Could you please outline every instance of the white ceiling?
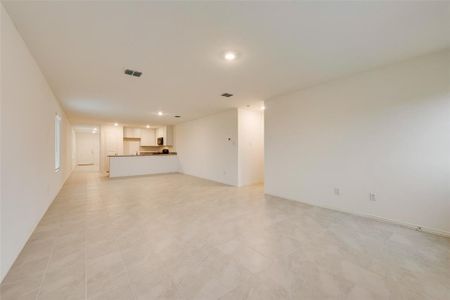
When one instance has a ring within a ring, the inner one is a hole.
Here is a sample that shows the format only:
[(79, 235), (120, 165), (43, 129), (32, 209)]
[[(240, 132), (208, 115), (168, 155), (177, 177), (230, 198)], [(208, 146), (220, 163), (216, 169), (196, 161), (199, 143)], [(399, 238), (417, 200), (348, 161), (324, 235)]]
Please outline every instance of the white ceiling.
[[(74, 2), (52, 1), (43, 2), (21, 1), (5, 1), (4, 5), (32, 52), (56, 95), (73, 121), (80, 121), (168, 124), (196, 118), (232, 107), (254, 104), (278, 94), (298, 89), (345, 75), (450, 47), (450, 2), (203, 2)], [(238, 51), (239, 59), (229, 64), (222, 59), (223, 53), (230, 49)], [(144, 72), (141, 78), (128, 77), (122, 73), (126, 67)], [(235, 97), (227, 98), (219, 96), (225, 92), (233, 93)], [(162, 117), (155, 115), (159, 109), (170, 114)], [(179, 120), (172, 117), (176, 114), (183, 115)]]

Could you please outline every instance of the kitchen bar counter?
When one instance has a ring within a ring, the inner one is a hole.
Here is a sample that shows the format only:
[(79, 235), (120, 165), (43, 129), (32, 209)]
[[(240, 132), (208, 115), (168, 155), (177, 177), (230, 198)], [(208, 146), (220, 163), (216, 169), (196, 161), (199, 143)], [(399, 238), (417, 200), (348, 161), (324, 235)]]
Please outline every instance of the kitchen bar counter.
[(125, 155), (108, 155), (108, 157), (133, 157), (150, 156), (164, 156), (173, 155), (177, 155), (177, 153), (175, 152), (171, 152), (167, 154), (159, 153), (154, 153), (148, 152), (150, 153), (143, 153), (136, 155), (129, 154)]
[(119, 177), (132, 176), (156, 174), (170, 173), (179, 172), (179, 167), (178, 158), (175, 153), (171, 153), (167, 154), (156, 154), (134, 155), (109, 155), (109, 177)]

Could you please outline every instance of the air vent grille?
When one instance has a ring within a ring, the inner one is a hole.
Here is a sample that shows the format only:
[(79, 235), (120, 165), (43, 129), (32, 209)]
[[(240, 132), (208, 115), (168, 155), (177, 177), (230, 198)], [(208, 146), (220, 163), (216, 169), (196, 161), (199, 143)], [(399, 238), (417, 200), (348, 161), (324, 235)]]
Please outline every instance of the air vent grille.
[(138, 77), (140, 77), (142, 74), (142, 72), (129, 69), (125, 69), (124, 74), (131, 76)]

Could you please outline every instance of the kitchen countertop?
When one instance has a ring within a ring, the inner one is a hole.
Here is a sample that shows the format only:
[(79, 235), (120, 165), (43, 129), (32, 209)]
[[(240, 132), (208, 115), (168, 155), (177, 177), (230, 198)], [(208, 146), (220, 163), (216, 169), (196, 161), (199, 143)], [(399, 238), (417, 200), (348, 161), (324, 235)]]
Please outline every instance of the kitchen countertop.
[(108, 155), (108, 157), (138, 157), (155, 156), (166, 156), (177, 155), (177, 153), (175, 152), (170, 152), (169, 154), (155, 153), (148, 153), (136, 155)]

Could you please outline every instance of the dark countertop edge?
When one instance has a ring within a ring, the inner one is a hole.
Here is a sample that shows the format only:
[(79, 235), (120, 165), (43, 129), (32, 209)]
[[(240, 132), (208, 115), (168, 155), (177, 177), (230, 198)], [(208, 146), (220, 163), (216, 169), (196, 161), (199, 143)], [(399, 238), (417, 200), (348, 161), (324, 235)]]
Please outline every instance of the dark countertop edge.
[(153, 154), (137, 155), (108, 155), (108, 157), (140, 157), (157, 156), (168, 156), (177, 155), (177, 153), (175, 152), (167, 154)]

